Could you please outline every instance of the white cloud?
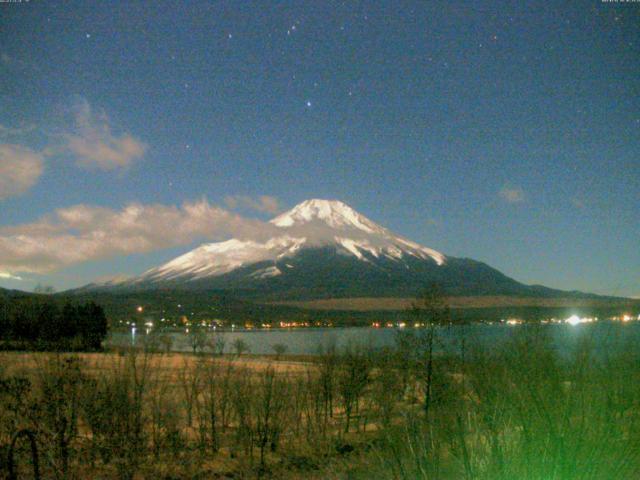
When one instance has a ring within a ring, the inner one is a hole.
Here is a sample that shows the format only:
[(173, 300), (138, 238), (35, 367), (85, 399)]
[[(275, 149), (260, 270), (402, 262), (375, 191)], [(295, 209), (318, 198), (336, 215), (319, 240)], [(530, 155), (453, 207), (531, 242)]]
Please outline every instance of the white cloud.
[(0, 279), (5, 280), (14, 280), (21, 281), (23, 280), (22, 277), (14, 275), (8, 272), (4, 272), (0, 271)]
[(90, 105), (85, 99), (80, 99), (72, 108), (75, 123), (73, 133), (68, 133), (64, 135), (66, 142), (65, 148), (75, 156), (77, 165), (85, 167), (93, 167), (103, 170), (111, 170), (127, 167), (135, 160), (141, 158), (147, 150), (147, 144), (127, 133), (117, 136), (112, 133), (108, 117), (103, 113), (95, 114)]
[[(109, 120), (104, 113), (94, 114), (88, 102), (81, 98), (71, 108), (73, 115), (73, 125), (64, 127), (63, 132), (52, 136), (64, 139), (63, 145), (51, 143), (38, 152), (27, 147), (6, 142), (8, 138), (25, 135), (37, 129), (33, 124), (13, 127), (0, 124), (0, 140), (5, 142), (0, 144), (0, 201), (6, 198), (22, 194), (31, 188), (38, 181), (44, 170), (44, 158), (63, 153), (71, 153), (79, 166), (97, 168), (103, 170), (111, 170), (128, 167), (133, 161), (143, 156), (147, 148), (146, 144), (126, 132), (119, 136), (112, 134)], [(0, 62), (11, 61), (10, 57), (0, 54)]]
[(263, 195), (256, 198), (255, 199), (249, 196), (242, 195), (226, 196), (224, 200), (228, 208), (233, 209), (240, 208), (244, 208), (266, 213), (275, 214), (281, 211), (281, 207), (278, 200), (272, 196)]
[(44, 167), (44, 156), (40, 153), (34, 151), (28, 148), (17, 145), (7, 144), (0, 144), (0, 200), (13, 196), (19, 195), (25, 192), (35, 184), (43, 173)]
[(0, 271), (44, 273), (82, 262), (135, 253), (147, 252), (190, 243), (196, 239), (219, 240), (233, 236), (254, 238), (270, 234), (276, 228), (267, 223), (242, 217), (208, 203), (206, 199), (194, 202), (186, 202), (180, 207), (155, 204), (147, 205), (132, 203), (119, 210), (81, 204), (62, 209), (33, 223), (0, 228)]
[(525, 200), (525, 196), (524, 192), (521, 188), (517, 187), (511, 187), (505, 184), (499, 192), (500, 197), (509, 203), (520, 203)]

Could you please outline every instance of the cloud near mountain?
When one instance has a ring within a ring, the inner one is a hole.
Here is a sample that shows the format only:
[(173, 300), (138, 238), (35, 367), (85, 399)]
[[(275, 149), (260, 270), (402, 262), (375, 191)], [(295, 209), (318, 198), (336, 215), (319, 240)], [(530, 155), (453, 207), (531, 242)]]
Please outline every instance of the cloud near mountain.
[(229, 209), (243, 208), (253, 210), (264, 213), (277, 214), (281, 209), (278, 199), (272, 196), (264, 195), (255, 198), (245, 195), (234, 195), (225, 197), (224, 202)]
[(28, 190), (38, 181), (44, 170), (44, 155), (22, 146), (9, 144), (0, 144), (0, 200), (25, 193)]
[[(6, 198), (24, 194), (36, 184), (44, 172), (47, 158), (60, 155), (70, 156), (79, 167), (110, 171), (128, 167), (135, 161), (143, 157), (149, 146), (129, 133), (118, 135), (112, 133), (110, 121), (104, 112), (95, 113), (86, 99), (79, 97), (71, 107), (72, 121), (62, 127), (63, 133), (53, 134), (32, 124), (24, 127), (10, 127), (0, 124), (0, 201)], [(9, 143), (8, 137), (21, 137), (30, 133), (38, 129), (48, 137), (48, 144), (38, 151), (23, 145)]]
[(88, 102), (82, 98), (76, 102), (72, 108), (75, 122), (73, 133), (65, 134), (66, 142), (66, 148), (75, 158), (78, 165), (84, 167), (93, 167), (103, 170), (112, 170), (127, 167), (135, 160), (141, 158), (145, 153), (148, 147), (145, 143), (128, 133), (117, 136), (112, 133), (109, 120), (105, 113), (95, 113)]
[(131, 203), (119, 210), (82, 204), (58, 210), (32, 223), (0, 228), (0, 271), (14, 274), (19, 272), (45, 273), (78, 263), (121, 255), (147, 252), (182, 245), (186, 245), (197, 239), (218, 240), (233, 236), (240, 238), (264, 238), (272, 234), (275, 227), (268, 223), (243, 217), (211, 204), (204, 198), (199, 201), (185, 202), (181, 206)]

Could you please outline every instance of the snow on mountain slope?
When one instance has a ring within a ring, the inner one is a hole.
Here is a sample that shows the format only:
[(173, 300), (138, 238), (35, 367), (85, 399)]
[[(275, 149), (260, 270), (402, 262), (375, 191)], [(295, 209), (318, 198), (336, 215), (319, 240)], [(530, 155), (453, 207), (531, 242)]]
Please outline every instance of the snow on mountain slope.
[(149, 271), (142, 276), (147, 280), (171, 280), (184, 276), (188, 276), (194, 279), (224, 274), (243, 266), (269, 260), (276, 260), (284, 256), (295, 254), (305, 242), (306, 238), (294, 238), (286, 236), (277, 237), (263, 243), (233, 239), (224, 242), (205, 244), (173, 260), (158, 268)]
[[(263, 262), (275, 262), (283, 258), (292, 257), (302, 249), (307, 248), (333, 246), (341, 254), (354, 256), (359, 260), (367, 262), (384, 257), (393, 261), (401, 262), (405, 257), (409, 256), (442, 265), (446, 262), (446, 257), (442, 254), (396, 235), (357, 212), (343, 202), (313, 199), (305, 201), (273, 219), (270, 223), (282, 229), (282, 235), (273, 237), (266, 241), (232, 239), (224, 242), (205, 244), (157, 268), (148, 271), (132, 282), (154, 282), (178, 280), (193, 280), (222, 275), (240, 268)], [(275, 265), (250, 273), (253, 279), (267, 278), (283, 274)]]

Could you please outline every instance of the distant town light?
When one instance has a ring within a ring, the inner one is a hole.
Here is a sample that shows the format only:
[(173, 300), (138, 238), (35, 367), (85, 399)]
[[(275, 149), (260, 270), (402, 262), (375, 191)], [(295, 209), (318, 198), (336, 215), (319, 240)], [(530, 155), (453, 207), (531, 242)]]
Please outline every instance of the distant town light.
[(583, 323), (591, 323), (595, 321), (597, 321), (597, 316), (596, 318), (590, 317), (580, 317), (576, 315), (572, 315), (564, 321), (567, 323), (574, 326)]
[(576, 315), (573, 315), (568, 318), (567, 318), (565, 322), (575, 326), (581, 323), (581, 319)]

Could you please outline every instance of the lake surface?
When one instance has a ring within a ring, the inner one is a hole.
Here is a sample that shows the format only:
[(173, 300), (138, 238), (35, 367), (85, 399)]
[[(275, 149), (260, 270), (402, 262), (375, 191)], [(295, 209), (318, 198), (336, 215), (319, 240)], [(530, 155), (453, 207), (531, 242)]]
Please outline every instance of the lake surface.
[[(514, 336), (522, 333), (527, 330), (540, 329), (548, 332), (559, 351), (568, 353), (583, 340), (592, 340), (597, 351), (615, 352), (625, 348), (640, 348), (640, 322), (636, 321), (626, 323), (602, 321), (597, 323), (576, 325), (554, 324), (537, 326), (523, 325), (474, 325), (446, 327), (439, 329), (439, 351), (456, 351), (464, 338), (467, 345), (475, 345), (489, 349), (502, 345)], [(399, 329), (388, 328), (345, 327), (347, 328), (323, 328), (256, 330), (244, 330), (207, 333), (208, 340), (213, 340), (217, 336), (223, 336), (226, 347), (224, 351), (230, 354), (233, 350), (232, 343), (239, 338), (246, 342), (252, 354), (274, 354), (273, 345), (282, 344), (286, 346), (288, 354), (317, 354), (320, 348), (335, 345), (339, 350), (350, 344), (358, 344), (375, 348), (393, 346)], [(107, 341), (108, 345), (116, 346), (133, 345), (142, 346), (150, 337), (144, 334), (116, 332), (110, 335)], [(189, 335), (181, 332), (163, 333), (172, 337), (172, 351), (192, 351)]]

